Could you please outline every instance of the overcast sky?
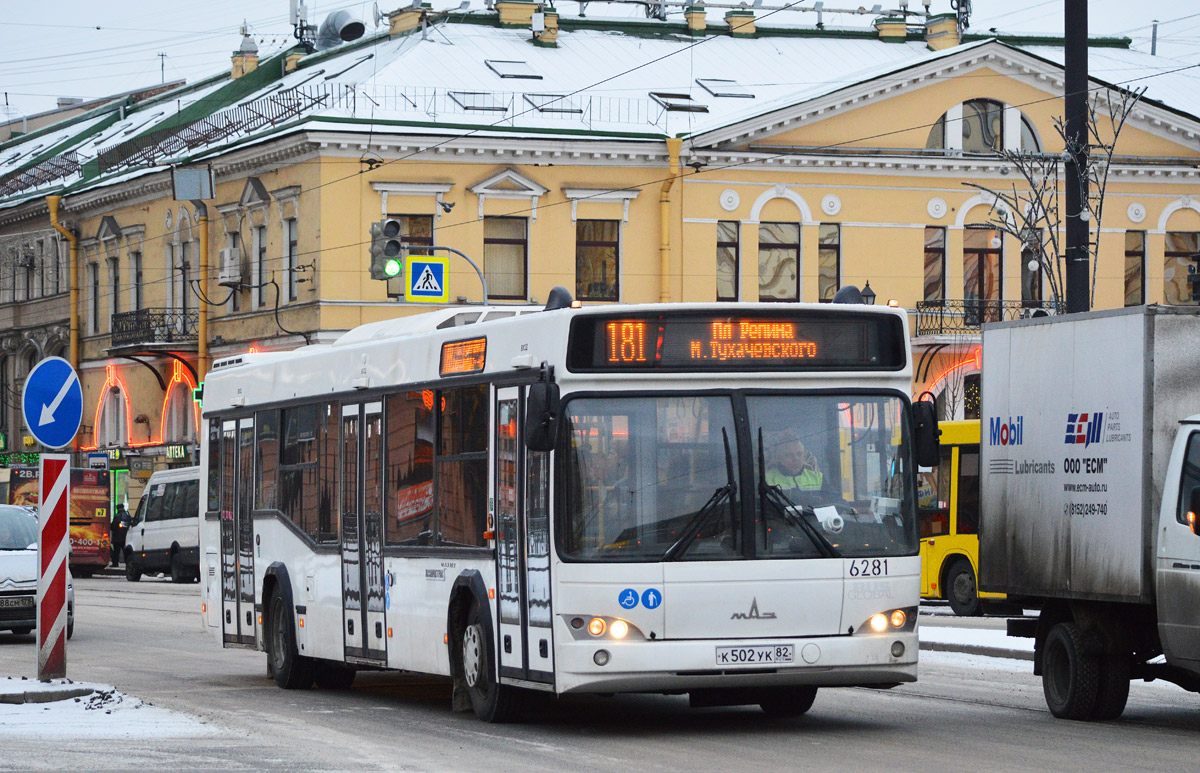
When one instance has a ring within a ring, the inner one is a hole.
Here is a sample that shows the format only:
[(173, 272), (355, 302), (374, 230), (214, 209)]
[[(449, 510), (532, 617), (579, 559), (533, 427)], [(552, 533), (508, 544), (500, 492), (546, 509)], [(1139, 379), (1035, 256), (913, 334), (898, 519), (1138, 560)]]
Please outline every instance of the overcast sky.
[[(93, 98), (177, 79), (192, 81), (228, 69), (230, 53), (240, 44), (239, 27), (245, 17), (264, 54), (291, 43), (288, 0), (198, 0), (168, 4), (130, 0), (53, 0), (49, 2), (0, 0), (0, 30), (5, 44), (0, 51), (0, 114), (31, 114), (54, 108), (57, 96)], [(1091, 35), (1130, 35), (1135, 48), (1150, 51), (1151, 20), (1160, 19), (1158, 54), (1189, 62), (1200, 62), (1200, 5), (1194, 0), (1090, 0), (1089, 23)], [(1063, 0), (974, 0), (971, 31), (1025, 32), (1061, 35), (1063, 26)], [(310, 20), (318, 23), (329, 11), (345, 7), (358, 11), (371, 28), (372, 2), (309, 0)], [(872, 15), (824, 14), (826, 26), (867, 26)], [(595, 2), (588, 11), (590, 17), (641, 15), (639, 10)], [(816, 19), (812, 13), (778, 13), (780, 24), (813, 24)], [(873, 6), (876, 0), (824, 0), (827, 7)], [(574, 0), (558, 0), (559, 12), (573, 15), (579, 8)], [(933, 12), (950, 12), (950, 0), (932, 0)], [(380, 0), (384, 11), (408, 4), (402, 0)], [(436, 0), (435, 7), (458, 6), (458, 0)], [(898, 4), (898, 0), (882, 1), (885, 10)], [(483, 0), (472, 0), (472, 7), (483, 8)], [(910, 7), (920, 8), (920, 0), (911, 0)], [(778, 0), (764, 0), (767, 6), (779, 4)]]

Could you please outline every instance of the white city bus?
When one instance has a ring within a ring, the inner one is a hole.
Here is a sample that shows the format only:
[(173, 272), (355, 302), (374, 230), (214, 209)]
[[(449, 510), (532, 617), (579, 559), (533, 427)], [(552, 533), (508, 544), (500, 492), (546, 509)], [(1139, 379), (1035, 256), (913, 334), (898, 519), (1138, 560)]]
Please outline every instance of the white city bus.
[(917, 449), (936, 458), (936, 429), (928, 403), (911, 404), (907, 319), (901, 310), (842, 304), (693, 304), (576, 307), (557, 288), (546, 310), (447, 310), (356, 327), (334, 343), (282, 353), (252, 353), (216, 362), (203, 388), (205, 511), (201, 526), (205, 625), (224, 646), (265, 650), (276, 682), (286, 688), (350, 685), (358, 668), (398, 669), (452, 677), (455, 707), (494, 722), (511, 718), (530, 689), (552, 693), (687, 692), (694, 706), (758, 704), (770, 714), (793, 715), (809, 710), (818, 686), (891, 686), (916, 679), (920, 566), (915, 494)]

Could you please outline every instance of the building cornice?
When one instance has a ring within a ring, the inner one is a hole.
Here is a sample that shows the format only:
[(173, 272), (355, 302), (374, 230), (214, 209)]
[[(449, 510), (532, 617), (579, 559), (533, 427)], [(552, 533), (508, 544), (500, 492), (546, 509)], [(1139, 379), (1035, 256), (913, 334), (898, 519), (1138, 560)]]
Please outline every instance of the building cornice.
[(322, 131), (307, 133), (307, 137), (319, 147), (321, 156), (359, 158), (368, 153), (383, 159), (385, 166), (402, 160), (471, 162), (487, 164), (560, 165), (565, 162), (583, 166), (611, 166), (615, 161), (625, 165), (665, 166), (668, 160), (665, 140), (620, 140), (546, 139), (535, 137), (488, 137), (475, 135), (459, 137), (436, 135), (381, 136), (377, 133), (352, 133)]
[[(966, 74), (984, 68), (1000, 70), (1020, 82), (1046, 92), (1048, 97), (1059, 98), (1064, 87), (1062, 68), (1036, 56), (1012, 47), (993, 42), (873, 78), (806, 101), (748, 118), (718, 129), (697, 134), (694, 138), (697, 144), (712, 147), (744, 144), (826, 118), (877, 100), (916, 90), (956, 74)], [(1135, 108), (1130, 118), (1142, 128), (1164, 138), (1185, 143), (1200, 136), (1200, 122), (1143, 100)], [(1105, 105), (1106, 85), (1093, 79), (1092, 101), (1103, 114)]]
[[(882, 174), (902, 174), (908, 176), (993, 178), (1009, 181), (1020, 179), (1013, 175), (1011, 164), (997, 156), (890, 156), (877, 153), (854, 155), (849, 153), (831, 154), (789, 152), (773, 153), (725, 151), (696, 152), (688, 158), (703, 165), (697, 174), (685, 174), (685, 182), (696, 176), (735, 170), (761, 172), (785, 169), (819, 172)], [(1172, 164), (1150, 163), (1145, 165), (1115, 164), (1110, 168), (1110, 178), (1133, 178), (1146, 181), (1192, 179), (1200, 177), (1200, 157), (1195, 166), (1179, 163)]]

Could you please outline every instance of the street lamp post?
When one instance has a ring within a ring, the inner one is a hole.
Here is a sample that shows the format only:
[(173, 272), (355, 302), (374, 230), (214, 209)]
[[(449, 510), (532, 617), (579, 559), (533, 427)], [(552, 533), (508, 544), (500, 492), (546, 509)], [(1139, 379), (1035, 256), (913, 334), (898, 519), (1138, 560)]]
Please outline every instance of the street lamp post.
[(873, 305), (876, 299), (877, 295), (870, 287), (869, 280), (864, 283), (865, 284), (861, 294), (863, 304), (868, 305)]

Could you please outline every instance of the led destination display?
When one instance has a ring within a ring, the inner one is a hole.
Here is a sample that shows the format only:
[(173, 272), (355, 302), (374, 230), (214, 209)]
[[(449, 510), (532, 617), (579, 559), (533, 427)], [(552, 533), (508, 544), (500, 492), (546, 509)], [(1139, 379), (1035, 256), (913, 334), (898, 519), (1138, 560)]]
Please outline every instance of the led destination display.
[(573, 322), (568, 365), (574, 371), (659, 369), (697, 371), (712, 370), (833, 370), (889, 369), (901, 367), (904, 361), (904, 347), (900, 320), (891, 315), (859, 314), (817, 315), (797, 312), (725, 316), (672, 314), (646, 316), (580, 317)]

